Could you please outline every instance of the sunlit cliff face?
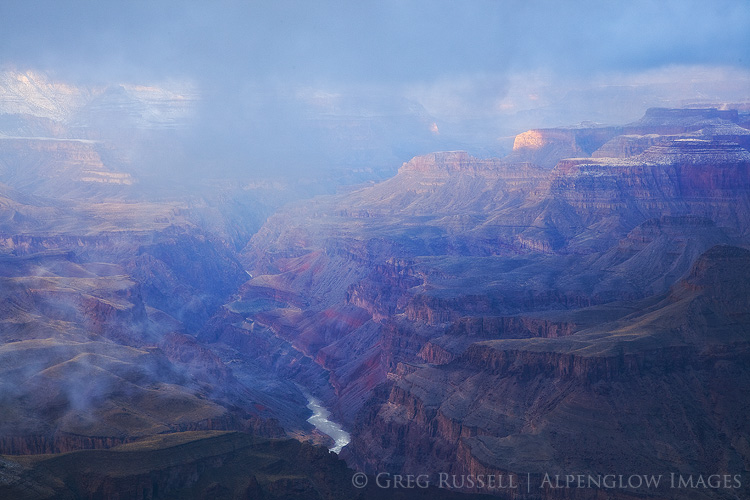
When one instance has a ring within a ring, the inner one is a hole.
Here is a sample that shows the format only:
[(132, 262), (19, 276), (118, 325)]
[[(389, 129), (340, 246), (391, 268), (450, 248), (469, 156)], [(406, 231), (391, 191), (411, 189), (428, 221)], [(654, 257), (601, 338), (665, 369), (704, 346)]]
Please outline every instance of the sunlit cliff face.
[(551, 144), (556, 144), (575, 147), (575, 139), (571, 133), (563, 130), (547, 129), (536, 130), (532, 129), (520, 134), (516, 135), (514, 142), (513, 149), (515, 151), (526, 149), (536, 150)]
[(534, 130), (531, 130), (517, 135), (514, 141), (513, 149), (514, 151), (525, 148), (530, 149), (540, 149), (544, 144), (544, 138), (541, 132)]

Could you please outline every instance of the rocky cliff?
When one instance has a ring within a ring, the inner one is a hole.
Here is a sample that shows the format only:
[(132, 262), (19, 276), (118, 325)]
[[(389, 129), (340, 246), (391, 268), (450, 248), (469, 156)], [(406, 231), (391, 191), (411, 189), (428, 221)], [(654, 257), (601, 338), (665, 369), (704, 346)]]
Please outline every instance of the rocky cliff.
[(0, 355), (3, 359), (0, 398), (0, 454), (62, 453), (83, 448), (105, 448), (154, 434), (201, 429), (231, 429), (278, 437), (283, 432), (270, 413), (255, 404), (259, 400), (219, 357), (194, 339), (195, 333), (247, 276), (230, 250), (230, 244), (194, 225), (180, 204), (113, 200), (99, 201), (42, 199), (6, 189), (6, 208), (14, 214), (4, 220), (0, 254)]
[(580, 128), (540, 129), (530, 130), (516, 136), (513, 146), (513, 151), (508, 159), (515, 162), (528, 162), (547, 168), (552, 168), (560, 159), (573, 157), (588, 156), (622, 130), (614, 127), (599, 127), (585, 128)]
[(591, 159), (577, 159), (563, 160), (556, 166), (551, 181), (550, 194), (573, 209), (576, 226), (556, 226), (564, 236), (607, 218), (611, 224), (631, 228), (647, 218), (665, 215), (689, 215), (705, 217), (717, 221), (737, 232), (746, 232), (748, 225), (747, 214), (748, 166), (750, 162), (750, 153), (736, 144), (690, 138), (674, 140), (665, 145), (653, 145), (640, 155), (623, 160)]
[[(423, 155), (404, 163), (396, 176), (376, 185), (289, 205), (272, 216), (248, 242), (252, 226), (230, 202), (144, 200), (98, 190), (95, 201), (79, 196), (39, 197), (63, 169), (79, 184), (99, 184), (74, 177), (85, 170), (108, 172), (112, 152), (89, 140), (7, 139), (5, 179), (15, 187), (0, 186), (0, 339), (2, 452), (28, 454), (149, 442), (155, 436), (216, 428), (277, 436), (283, 431), (300, 439), (322, 439), (311, 430), (304, 391), (316, 395), (353, 434), (341, 456), (365, 471), (473, 473), (634, 472), (651, 467), (688, 474), (714, 467), (719, 472), (747, 471), (743, 395), (747, 387), (747, 297), (745, 269), (750, 224), (750, 159), (736, 115), (705, 110), (677, 112), (650, 112), (641, 122), (621, 127), (579, 127), (522, 134), (516, 152), (504, 159), (486, 159), (455, 151)], [(61, 471), (47, 486), (76, 484), (96, 495), (135, 485), (148, 495), (178, 483), (190, 493), (210, 491), (194, 478), (228, 457), (224, 451), (181, 461), (178, 468), (158, 462), (148, 479), (142, 469), (115, 476)], [(290, 487), (309, 493), (307, 479), (255, 477), (229, 492), (283, 496)], [(116, 90), (99, 104), (129, 97), (129, 89)], [(27, 167), (48, 177), (42, 183), (23, 176)], [(621, 492), (623, 498), (652, 492)], [(215, 484), (229, 484), (223, 471)]]
[[(349, 462), (367, 471), (413, 472), (425, 467), (459, 473), (543, 472), (543, 463), (557, 470), (633, 470), (655, 464), (682, 472), (708, 467), (715, 458), (726, 472), (745, 462), (743, 445), (725, 438), (731, 434), (706, 401), (694, 402), (686, 396), (706, 384), (724, 409), (741, 404), (735, 395), (714, 385), (729, 371), (744, 379), (742, 325), (706, 295), (678, 296), (696, 259), (717, 244), (748, 245), (748, 152), (742, 145), (744, 131), (733, 114), (688, 110), (677, 113), (650, 112), (642, 122), (620, 127), (528, 133), (519, 138), (518, 153), (499, 160), (478, 159), (461, 152), (434, 153), (410, 160), (392, 180), (346, 194), (289, 207), (272, 217), (243, 251), (243, 262), (254, 276), (235, 298), (247, 306), (238, 316), (310, 357), (327, 375), (331, 390), (312, 382), (341, 420), (353, 428), (353, 442), (343, 452)], [(517, 156), (526, 149), (552, 154), (560, 144), (584, 158), (561, 159), (545, 169)], [(681, 424), (698, 436), (705, 420), (717, 429), (689, 446), (675, 429)], [(655, 418), (641, 431), (637, 422), (662, 410), (682, 415), (676, 426)], [(637, 443), (658, 441), (658, 451), (644, 451)], [(671, 394), (658, 409), (653, 403), (664, 390)], [(623, 491), (622, 498), (644, 493)]]
[(0, 180), (5, 183), (26, 193), (58, 198), (75, 198), (83, 194), (118, 194), (113, 188), (121, 188), (134, 185), (135, 180), (130, 174), (109, 168), (104, 165), (97, 149), (97, 144), (92, 141), (72, 139), (0, 137)]
[[(688, 474), (702, 470), (741, 471), (747, 468), (748, 458), (742, 438), (749, 430), (736, 411), (749, 382), (745, 367), (750, 347), (746, 334), (748, 316), (746, 264), (750, 251), (721, 245), (706, 252), (694, 265), (687, 278), (674, 286), (655, 306), (635, 307), (639, 312), (562, 337), (477, 342), (450, 363), (412, 370), (395, 379), (386, 400), (362, 414), (350, 454), (366, 470), (396, 469), (405, 472), (426, 469), (447, 470), (456, 473), (557, 473), (570, 469), (596, 475), (612, 469), (629, 474), (647, 467)], [(665, 492), (633, 491), (627, 493), (659, 496)], [(567, 493), (586, 499), (587, 492)], [(550, 491), (541, 496), (555, 498), (556, 492)], [(713, 491), (718, 498), (732, 493)], [(731, 376), (732, 386), (720, 382)], [(679, 438), (688, 432), (690, 440)]]

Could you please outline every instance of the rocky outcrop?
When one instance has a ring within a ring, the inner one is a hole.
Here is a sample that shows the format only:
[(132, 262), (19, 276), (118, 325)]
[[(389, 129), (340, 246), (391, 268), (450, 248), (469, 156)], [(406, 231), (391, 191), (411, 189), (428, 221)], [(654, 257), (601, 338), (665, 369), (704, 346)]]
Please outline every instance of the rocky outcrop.
[(409, 261), (394, 259), (381, 263), (373, 263), (371, 273), (364, 279), (350, 285), (347, 291), (346, 302), (363, 309), (376, 321), (387, 319), (399, 311), (403, 310), (405, 303), (405, 295), (408, 290), (423, 283), (423, 278)]
[(694, 131), (706, 126), (722, 121), (726, 122), (737, 123), (740, 117), (737, 109), (722, 110), (715, 108), (686, 108), (682, 109), (664, 108), (649, 108), (640, 120), (624, 127), (628, 133), (644, 134), (648, 133), (671, 134), (680, 134)]
[(528, 350), (497, 349), (492, 344), (478, 343), (469, 347), (460, 360), (491, 375), (512, 376), (520, 381), (529, 380), (541, 375), (549, 376), (563, 380), (571, 378), (583, 383), (593, 383), (598, 381), (632, 377), (649, 370), (667, 372), (684, 369), (691, 359), (698, 363), (695, 351), (688, 347), (675, 347), (635, 353), (617, 353), (611, 356), (589, 356), (570, 353)]
[[(682, 136), (673, 135), (646, 134), (648, 135), (618, 135), (603, 145), (590, 155), (595, 158), (625, 158), (638, 155), (646, 151), (649, 147), (657, 145), (666, 146)], [(715, 122), (711, 122), (704, 127), (689, 134), (685, 134), (681, 137), (703, 140), (734, 143), (747, 150), (750, 146), (750, 130), (742, 127), (735, 123), (724, 120), (720, 120)]]
[[(612, 247), (597, 259), (596, 267), (610, 270), (610, 275), (605, 277), (598, 286), (603, 290), (616, 287), (622, 289), (626, 286), (641, 290), (647, 295), (651, 293), (662, 293), (672, 284), (687, 273), (696, 259), (705, 251), (718, 244), (728, 244), (732, 240), (725, 230), (714, 223), (711, 219), (697, 216), (663, 216), (647, 220), (630, 231), (617, 245)], [(627, 283), (621, 277), (628, 276)]]
[(743, 127), (736, 123), (722, 121), (718, 123), (709, 125), (701, 129), (694, 134), (698, 138), (718, 141), (735, 143), (746, 150), (750, 150), (750, 130), (746, 125)]
[(465, 151), (446, 151), (448, 152), (433, 153), (416, 157), (409, 161), (403, 164), (398, 173), (407, 173), (436, 174), (449, 175), (459, 173), (478, 174), (500, 170), (502, 163), (499, 159), (481, 159), (471, 156)]
[(463, 318), (453, 324), (446, 333), (449, 335), (465, 337), (477, 337), (489, 339), (496, 338), (528, 338), (532, 337), (553, 338), (571, 335), (577, 330), (577, 325), (573, 323), (528, 316), (494, 317), (481, 316)]
[(206, 236), (197, 232), (175, 229), (163, 232), (160, 238), (152, 238), (151, 242), (138, 247), (136, 256), (127, 260), (124, 266), (141, 287), (146, 303), (168, 313), (194, 331), (198, 330), (236, 288), (246, 281), (247, 275), (226, 243)]
[(513, 152), (508, 159), (517, 162), (529, 162), (549, 168), (554, 167), (561, 159), (590, 156), (600, 158), (606, 157), (625, 158), (638, 155), (645, 151), (648, 147), (673, 140), (675, 134), (692, 134), (699, 138), (736, 142), (747, 150), (748, 144), (748, 130), (738, 125), (739, 117), (737, 110), (719, 110), (715, 108), (681, 109), (649, 108), (640, 121), (620, 127), (582, 126), (575, 128), (533, 129), (516, 136), (513, 147)]
[(170, 361), (188, 370), (193, 377), (221, 388), (230, 386), (235, 382), (233, 374), (215, 353), (199, 342), (194, 337), (174, 332), (170, 332), (162, 337), (159, 342), (159, 348)]
[(527, 311), (550, 308), (555, 306), (569, 308), (585, 307), (606, 301), (603, 297), (592, 296), (582, 291), (538, 290), (531, 291), (525, 290), (515, 290), (504, 293), (498, 290), (493, 290), (481, 295), (467, 294), (444, 298), (430, 294), (419, 294), (409, 301), (404, 310), (405, 317), (412, 321), (424, 322), (429, 325), (444, 325), (454, 322), (467, 315), (490, 317), (505, 312), (522, 310)]
[(724, 245), (718, 245), (711, 248), (698, 258), (686, 278), (671, 289), (670, 296), (673, 300), (678, 300), (693, 293), (697, 293), (702, 295), (723, 313), (735, 318), (740, 322), (744, 322), (750, 314), (750, 288), (744, 277), (745, 273), (740, 269), (746, 269), (750, 261), (750, 253), (747, 249)]
[[(750, 374), (745, 367), (750, 351), (746, 331), (748, 326), (747, 275), (749, 251), (737, 247), (717, 246), (702, 254), (684, 280), (656, 300), (633, 308), (638, 312), (561, 337), (494, 340), (475, 343), (446, 363), (404, 370), (367, 405), (359, 417), (349, 453), (352, 461), (367, 470), (382, 468), (406, 473), (418, 470), (445, 470), (455, 474), (534, 474), (535, 481), (545, 472), (573, 470), (595, 475), (617, 470), (626, 475), (648, 466), (683, 472), (716, 468), (725, 474), (740, 474), (748, 460), (746, 447), (733, 437), (750, 429), (733, 414), (741, 403), (736, 391), (738, 387), (750, 387)], [(629, 493), (658, 497), (665, 492), (643, 490)], [(587, 498), (587, 491), (567, 491), (571, 498)], [(560, 491), (546, 490), (541, 498), (556, 498)], [(456, 325), (464, 330), (478, 321), (464, 320)], [(733, 383), (731, 388), (720, 381), (730, 373)], [(656, 412), (669, 411), (670, 419), (660, 418)], [(686, 431), (692, 437), (687, 441), (679, 439)], [(695, 390), (706, 396), (691, 397)], [(528, 492), (516, 491), (524, 499)]]
[(16, 138), (0, 137), (0, 180), (27, 193), (65, 198), (75, 198), (85, 186), (129, 186), (134, 184), (135, 180), (130, 174), (109, 169), (104, 165), (98, 152), (96, 143), (92, 141), (72, 139), (38, 138)]
[(514, 162), (528, 162), (550, 169), (559, 161), (565, 158), (588, 156), (614, 136), (620, 133), (620, 129), (613, 127), (582, 127), (578, 128), (533, 129), (516, 136), (513, 146), (513, 151), (507, 159)]
[(55, 436), (37, 435), (13, 436), (3, 436), (0, 440), (0, 453), (7, 455), (27, 455), (61, 453), (84, 449), (107, 449), (133, 440), (136, 438), (116, 437), (109, 436), (103, 437), (80, 436), (61, 433)]
[(575, 159), (560, 161), (553, 174), (550, 190), (552, 195), (570, 205), (584, 221), (593, 222), (613, 215), (621, 219), (621, 224), (631, 226), (642, 221), (644, 216), (675, 215), (696, 215), (718, 220), (740, 231), (746, 231), (748, 223), (745, 209), (737, 211), (729, 206), (747, 204), (747, 191), (750, 180), (748, 173), (750, 154), (736, 144), (692, 139), (677, 139), (666, 145), (652, 146), (639, 156), (621, 160), (600, 159), (596, 160)]
[[(426, 362), (447, 367), (460, 362), (472, 343), (485, 338), (550, 340), (572, 338), (582, 330), (633, 312), (626, 307), (616, 314), (603, 305), (618, 300), (635, 300), (664, 292), (686, 273), (695, 257), (714, 244), (742, 241), (750, 227), (747, 183), (748, 153), (720, 130), (732, 131), (734, 116), (702, 110), (674, 113), (650, 112), (644, 122), (621, 127), (588, 127), (534, 131), (519, 136), (516, 152), (504, 159), (479, 159), (458, 150), (424, 155), (405, 163), (393, 179), (343, 195), (319, 198), (305, 205), (292, 206), (271, 217), (246, 248), (242, 259), (253, 276), (236, 299), (249, 305), (243, 319), (263, 326), (323, 367), (339, 401), (331, 405), (346, 424), (379, 382), (400, 380), (400, 371)], [(660, 363), (665, 369), (687, 369), (681, 360), (691, 352), (647, 350), (622, 360), (616, 352), (594, 358), (572, 353), (555, 353), (546, 358), (526, 349), (507, 349), (495, 366), (529, 366), (527, 375), (558, 374), (578, 383), (591, 379), (618, 380)], [(570, 154), (589, 156), (611, 140), (609, 147), (618, 158), (559, 158)], [(519, 154), (558, 155), (547, 170)], [(591, 307), (590, 317), (571, 318), (563, 312)]]
[[(439, 365), (446, 364), (456, 359), (456, 355), (444, 347), (432, 341), (429, 341), (423, 345), (418, 354), (419, 357), (427, 363), (434, 365)], [(398, 377), (403, 375), (397, 372)]]
[(647, 135), (618, 135), (607, 142), (590, 155), (594, 158), (626, 158), (639, 155), (652, 146), (666, 142), (672, 139), (668, 136), (663, 136), (656, 134), (649, 134)]

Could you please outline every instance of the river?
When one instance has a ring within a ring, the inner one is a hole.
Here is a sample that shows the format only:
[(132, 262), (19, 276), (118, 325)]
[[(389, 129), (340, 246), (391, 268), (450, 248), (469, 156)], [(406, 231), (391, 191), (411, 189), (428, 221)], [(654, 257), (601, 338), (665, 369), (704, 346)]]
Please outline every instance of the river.
[(333, 421), (329, 420), (330, 413), (322, 404), (320, 400), (308, 394), (304, 394), (308, 400), (307, 407), (314, 413), (307, 421), (313, 425), (317, 430), (331, 437), (334, 441), (334, 446), (328, 449), (337, 454), (350, 442), (350, 434), (343, 429), (339, 424)]

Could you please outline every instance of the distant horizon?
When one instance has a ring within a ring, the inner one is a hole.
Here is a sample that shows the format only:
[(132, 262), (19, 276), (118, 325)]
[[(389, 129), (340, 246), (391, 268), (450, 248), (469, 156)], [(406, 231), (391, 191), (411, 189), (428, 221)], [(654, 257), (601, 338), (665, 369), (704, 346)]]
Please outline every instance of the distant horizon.
[(189, 158), (196, 165), (223, 170), (229, 176), (237, 169), (284, 177), (331, 169), (382, 168), (416, 154), (445, 149), (466, 149), (483, 156), (498, 156), (508, 149), (508, 136), (527, 129), (571, 126), (585, 121), (613, 125), (637, 120), (649, 107), (680, 107), (698, 102), (746, 102), (750, 97), (750, 3), (736, 0), (647, 2), (585, 1), (571, 3), (504, 1), (386, 1), (352, 5), (341, 1), (307, 2), (142, 2), (63, 1), (3, 2), (0, 7), (0, 59), (2, 67), (32, 70), (73, 87), (100, 88), (116, 84), (189, 90), (195, 98), (188, 131), (180, 137), (180, 151), (164, 159), (164, 168)]
[[(414, 144), (409, 144), (414, 125), (431, 123), (438, 129), (433, 116), (411, 115), (401, 136), (392, 136), (408, 145), (400, 154), (389, 152), (388, 132), (384, 130), (364, 160), (357, 160), (357, 147), (370, 147), (368, 143), (347, 143), (335, 138), (344, 112), (349, 112), (347, 120), (356, 120), (371, 127), (398, 114), (368, 115), (366, 111), (347, 108), (325, 112), (300, 102), (298, 110), (311, 125), (322, 123), (325, 127), (317, 134), (317, 157), (312, 155), (310, 164), (299, 158), (299, 169), (287, 170), (283, 163), (264, 168), (242, 149), (238, 152), (233, 151), (231, 142), (222, 144), (225, 149), (209, 161), (216, 172), (216, 178), (286, 180), (312, 178), (346, 172), (388, 171), (395, 172), (401, 164), (415, 157), (433, 152), (464, 151), (478, 158), (502, 158), (511, 153), (515, 137), (525, 131), (538, 129), (622, 126), (640, 120), (651, 109), (750, 109), (750, 97), (739, 94), (735, 100), (724, 100), (703, 98), (690, 101), (645, 103), (643, 108), (632, 106), (629, 119), (606, 121), (583, 115), (585, 109), (573, 114), (580, 120), (534, 126), (541, 118), (532, 114), (498, 126), (496, 133), (486, 132), (473, 137), (447, 126), (448, 132), (434, 130), (421, 132)], [(162, 163), (163, 172), (157, 175), (169, 176), (174, 168), (196, 173), (195, 182), (207, 179), (202, 171), (209, 154), (202, 151), (190, 158), (190, 150), (195, 148), (216, 151), (210, 136), (205, 143), (193, 140), (204, 133), (199, 122), (200, 92), (188, 82), (150, 82), (144, 81), (118, 82), (94, 87), (76, 86), (36, 69), (21, 71), (6, 64), (0, 72), (0, 114), (20, 112), (59, 122), (72, 129), (74, 136), (66, 136), (68, 140), (93, 140), (76, 136), (76, 115), (98, 99), (105, 98), (110, 89), (118, 87), (139, 106), (133, 112), (141, 113), (137, 123), (116, 122), (114, 131), (120, 127), (153, 129), (157, 134), (161, 128), (174, 135), (172, 145), (178, 149), (166, 153), (168, 162), (174, 157), (175, 167)], [(22, 81), (21, 77), (27, 78), (29, 90), (38, 94), (17, 98), (24, 89), (8, 89), (8, 79)], [(321, 150), (321, 144), (332, 141), (339, 143), (339, 149), (332, 151)], [(109, 121), (98, 109), (94, 115), (82, 118)], [(274, 163), (271, 155), (264, 162)], [(301, 148), (294, 154), (303, 154), (305, 149)], [(241, 170), (231, 165), (245, 165)], [(332, 154), (337, 160), (328, 161)], [(149, 117), (157, 122), (149, 124)], [(281, 161), (291, 161), (288, 156)], [(175, 102), (182, 107), (174, 108)]]

